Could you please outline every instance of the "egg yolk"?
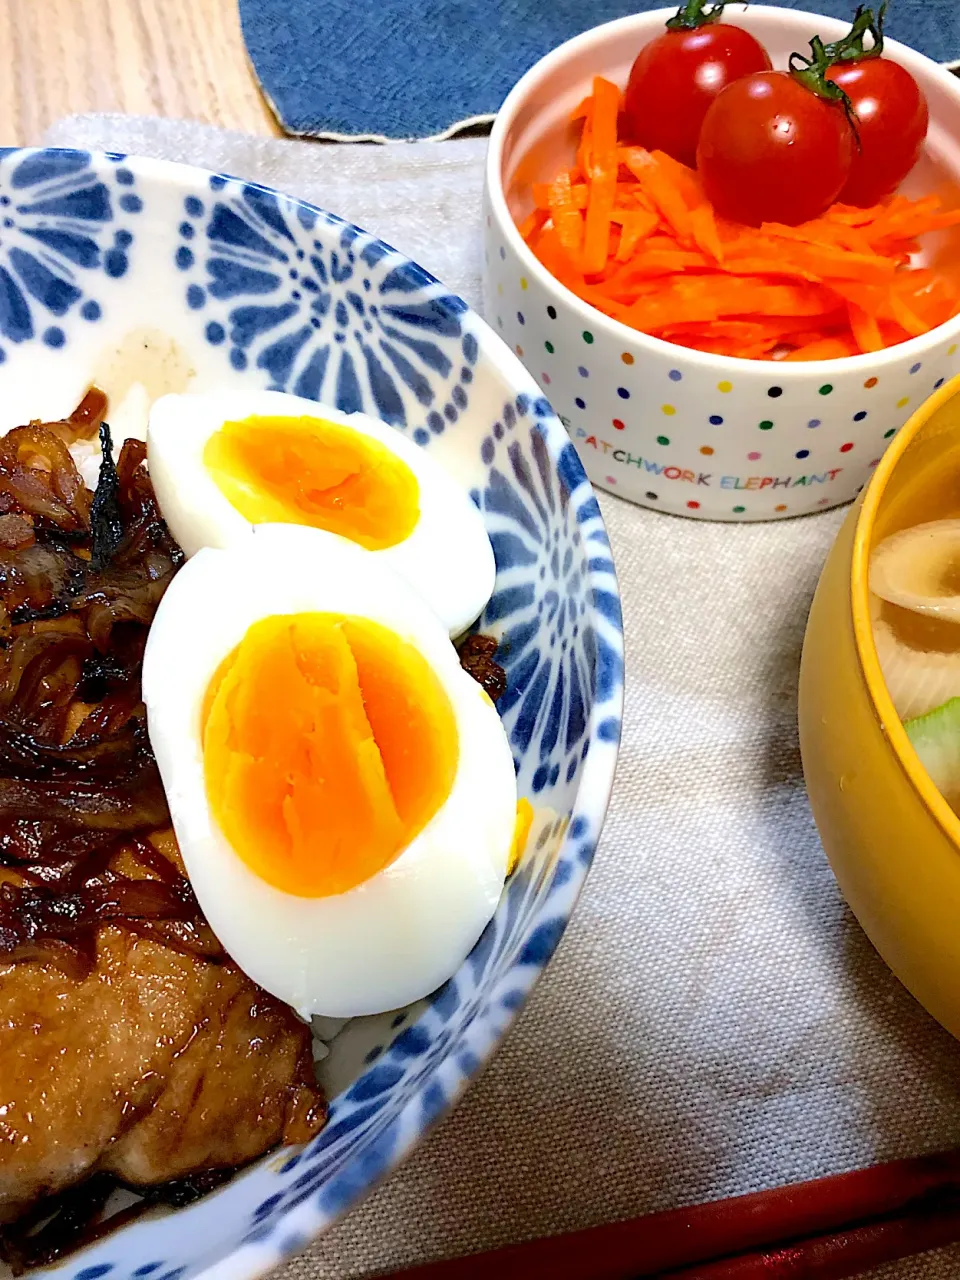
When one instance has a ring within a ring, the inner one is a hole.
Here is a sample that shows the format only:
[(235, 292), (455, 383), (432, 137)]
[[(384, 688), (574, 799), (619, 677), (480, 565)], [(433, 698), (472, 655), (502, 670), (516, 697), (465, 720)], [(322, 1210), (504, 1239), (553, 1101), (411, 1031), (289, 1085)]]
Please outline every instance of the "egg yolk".
[(254, 416), (241, 421), (227, 421), (206, 441), (203, 457), (205, 467), (227, 500), (251, 523), (294, 523), (318, 528), (343, 536), (370, 550), (380, 550), (406, 540), (419, 519), (419, 484), (414, 472), (383, 443), (338, 423), (307, 417), (289, 418)]
[(321, 897), (343, 893), (363, 883), (390, 864), (435, 815), (451, 791), (459, 758), (457, 726), (451, 702), (437, 675), (415, 647), (385, 627), (362, 618), (323, 612), (268, 617), (253, 624), (216, 672), (205, 697), (202, 730), (206, 791), (212, 814), (235, 852), (255, 874), (276, 888), (298, 896)]
[(513, 840), (508, 858), (507, 875), (511, 875), (518, 865), (527, 843), (534, 818), (534, 811), (532, 805), (524, 796), (518, 800)]

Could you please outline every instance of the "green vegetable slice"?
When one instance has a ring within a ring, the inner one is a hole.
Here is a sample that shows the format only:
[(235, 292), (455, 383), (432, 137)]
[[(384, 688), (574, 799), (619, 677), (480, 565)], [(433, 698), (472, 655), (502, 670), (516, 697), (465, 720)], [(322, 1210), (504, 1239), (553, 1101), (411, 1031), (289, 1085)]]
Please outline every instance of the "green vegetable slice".
[(960, 697), (955, 697), (924, 715), (905, 721), (904, 727), (912, 744), (929, 775), (946, 800), (956, 809), (960, 809)]

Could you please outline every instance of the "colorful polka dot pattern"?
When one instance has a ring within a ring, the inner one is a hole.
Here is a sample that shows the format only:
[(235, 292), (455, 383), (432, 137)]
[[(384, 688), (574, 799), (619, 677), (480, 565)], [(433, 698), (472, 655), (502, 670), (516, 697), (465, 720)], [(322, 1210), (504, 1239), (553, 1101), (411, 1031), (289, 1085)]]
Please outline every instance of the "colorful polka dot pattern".
[[(794, 383), (788, 382), (768, 384), (761, 392), (776, 410), (770, 417), (756, 417), (754, 430), (770, 434), (772, 452), (764, 466), (771, 469), (787, 465), (783, 460), (791, 458), (800, 463), (808, 462), (811, 475), (815, 469), (826, 470), (832, 465), (840, 468), (840, 458), (858, 454), (857, 445), (872, 442), (869, 435), (862, 440), (844, 437), (833, 420), (835, 416), (828, 413), (821, 443), (798, 448), (791, 437), (801, 423), (796, 422), (791, 400), (795, 398)], [(606, 420), (614, 432), (632, 432), (645, 434), (651, 447), (654, 443), (660, 449), (670, 449), (671, 437), (650, 432), (644, 404), (657, 391), (649, 386), (649, 373), (637, 366), (640, 358), (632, 352), (621, 350), (616, 357), (621, 370), (621, 380), (611, 381), (608, 369), (595, 371), (598, 381), (593, 400), (600, 400), (588, 410), (587, 400), (580, 394), (574, 398), (575, 409), (589, 416), (582, 423), (581, 437), (585, 429), (598, 430), (595, 418), (591, 420), (589, 414), (602, 413), (603, 401), (622, 404), (621, 416), (610, 416)], [(664, 397), (658, 404), (662, 417), (673, 418), (681, 415), (683, 439), (679, 441), (681, 448), (686, 445), (696, 448), (701, 459), (717, 459), (718, 448), (722, 457), (717, 464), (737, 470), (730, 458), (729, 447), (731, 426), (736, 434), (742, 429), (736, 409), (721, 412), (719, 404), (714, 406), (699, 400), (696, 404), (697, 416), (704, 427), (716, 430), (717, 444), (689, 440), (687, 419), (692, 407), (684, 396), (685, 373), (679, 368), (670, 368), (658, 374), (664, 380), (663, 390), (672, 385), (681, 400)], [(890, 401), (885, 399), (883, 393), (884, 375), (872, 375), (861, 380), (865, 402), (845, 418), (849, 430), (869, 422), (876, 411), (881, 419), (890, 412)], [(918, 396), (899, 394), (893, 405), (898, 412), (919, 405), (928, 395), (942, 387), (955, 370), (951, 368), (944, 376), (936, 369), (937, 376), (926, 386), (922, 377), (916, 380), (921, 384)], [(531, 316), (536, 310), (536, 295), (527, 277), (519, 277), (519, 288), (524, 297), (522, 310), (516, 311), (516, 324), (526, 329), (535, 322)], [(542, 347), (545, 356), (562, 362), (569, 367), (569, 354), (565, 354), (562, 340), (567, 336), (559, 325), (543, 340)], [(672, 478), (671, 472), (684, 479), (690, 474), (668, 461), (651, 462), (647, 469)], [(592, 329), (584, 328), (574, 335), (583, 355), (596, 344), (597, 338)], [(826, 398), (834, 394), (835, 388), (832, 382), (824, 382), (813, 389), (802, 383), (803, 398), (807, 402), (812, 390), (815, 396)], [(542, 385), (550, 387), (553, 377), (561, 375), (561, 364), (553, 366), (548, 359), (548, 367), (535, 372)], [(754, 514), (771, 511), (781, 514), (789, 512), (789, 502), (777, 502), (771, 506), (767, 495), (766, 501), (753, 507)], [(667, 496), (647, 489), (643, 496), (650, 504), (665, 501), (673, 507), (681, 494)], [(736, 379), (721, 379), (714, 384), (717, 396), (728, 396), (736, 390)], [(915, 361), (907, 370), (901, 366), (900, 379), (906, 373), (911, 379), (924, 372), (924, 361)], [(764, 456), (758, 449), (750, 449), (741, 455), (745, 463), (760, 463)], [(547, 321), (558, 320), (558, 312), (553, 304), (542, 305), (540, 316), (546, 315)], [(591, 367), (589, 357), (586, 364), (574, 364), (580, 379), (590, 379)], [(824, 428), (824, 420), (818, 417), (809, 417), (804, 424), (809, 431)], [(699, 498), (684, 498), (685, 508), (691, 511), (701, 511), (703, 504)], [(849, 495), (817, 498), (817, 507), (849, 499)], [(745, 515), (750, 508), (742, 501), (727, 508), (732, 515)], [(960, 349), (960, 343), (952, 343), (940, 356), (954, 356)], [(890, 441), (899, 428), (893, 427), (883, 432), (883, 441)], [(604, 483), (614, 487), (618, 482), (617, 475), (604, 475)], [(810, 510), (810, 498), (797, 504), (797, 510)], [(524, 347), (518, 342), (514, 349), (519, 357), (524, 358)], [(502, 316), (496, 316), (498, 328), (505, 328)], [(842, 388), (843, 395), (849, 395), (849, 386), (844, 381)], [(861, 462), (848, 464), (855, 470), (865, 465)], [(871, 469), (878, 464), (880, 458), (875, 458), (868, 464)], [(498, 285), (497, 294), (503, 296), (503, 286)], [(642, 436), (633, 447), (642, 446)], [(874, 393), (867, 402), (865, 393)], [(782, 451), (785, 444), (788, 450), (785, 455)], [(632, 409), (636, 397), (637, 409)], [(693, 376), (689, 370), (686, 377)]]

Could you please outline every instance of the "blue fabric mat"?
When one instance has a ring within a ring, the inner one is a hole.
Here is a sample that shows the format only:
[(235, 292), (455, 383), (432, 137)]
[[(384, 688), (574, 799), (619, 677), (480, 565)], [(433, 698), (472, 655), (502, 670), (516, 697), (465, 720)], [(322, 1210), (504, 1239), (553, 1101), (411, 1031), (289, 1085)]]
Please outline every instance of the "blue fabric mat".
[[(587, 28), (636, 11), (662, 7), (661, 3), (631, 3), (627, 0), (239, 0), (246, 45), (260, 80), (286, 131), (300, 135), (408, 139), (441, 136), (460, 123), (494, 114), (515, 81), (546, 52)], [(887, 33), (941, 62), (960, 58), (960, 10), (953, 0), (893, 0)], [(836, 17), (850, 17), (856, 4), (850, 0), (788, 0), (785, 7), (816, 10)]]

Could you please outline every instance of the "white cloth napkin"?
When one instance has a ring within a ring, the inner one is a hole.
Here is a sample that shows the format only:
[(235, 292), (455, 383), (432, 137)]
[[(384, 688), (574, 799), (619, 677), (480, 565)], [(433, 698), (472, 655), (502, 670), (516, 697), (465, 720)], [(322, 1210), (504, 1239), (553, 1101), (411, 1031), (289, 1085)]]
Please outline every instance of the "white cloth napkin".
[[(710, 525), (657, 514), (600, 495), (619, 570), (627, 640), (627, 699), (617, 787), (594, 869), (560, 950), (512, 1034), (459, 1108), (379, 1190), (284, 1272), (283, 1280), (339, 1280), (683, 1204), (742, 1193), (960, 1143), (960, 1047), (926, 1015), (884, 967), (845, 906), (822, 853), (803, 789), (796, 733), (796, 674), (806, 614), (822, 561), (841, 522), (842, 511), (764, 526)], [(93, 116), (67, 119), (50, 129), (45, 141), (179, 159), (264, 181), (323, 205), (378, 234), (432, 270), (475, 306), (481, 306), (479, 208), (484, 140), (343, 147), (252, 138), (176, 121)], [(960, 1272), (960, 1247), (876, 1272), (898, 1280), (953, 1280)]]

